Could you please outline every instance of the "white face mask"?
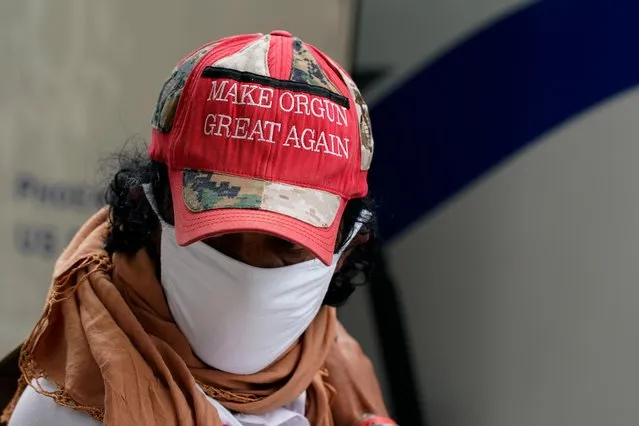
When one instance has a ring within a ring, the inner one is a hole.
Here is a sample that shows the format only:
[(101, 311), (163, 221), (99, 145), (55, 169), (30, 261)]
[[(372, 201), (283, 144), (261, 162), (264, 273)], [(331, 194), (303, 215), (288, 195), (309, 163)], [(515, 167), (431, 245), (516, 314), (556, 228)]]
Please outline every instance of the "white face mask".
[[(279, 268), (259, 268), (234, 260), (200, 241), (185, 247), (177, 245), (173, 226), (162, 222), (161, 252), (161, 267), (162, 283), (170, 309), (176, 323), (189, 342), (195, 354), (205, 363), (217, 369), (235, 374), (253, 374), (266, 368), (287, 350), (304, 332), (318, 313), (342, 252), (336, 254), (331, 265), (327, 266), (317, 259)], [(362, 226), (358, 222), (348, 241), (349, 243)], [(149, 201), (151, 191), (145, 188)]]

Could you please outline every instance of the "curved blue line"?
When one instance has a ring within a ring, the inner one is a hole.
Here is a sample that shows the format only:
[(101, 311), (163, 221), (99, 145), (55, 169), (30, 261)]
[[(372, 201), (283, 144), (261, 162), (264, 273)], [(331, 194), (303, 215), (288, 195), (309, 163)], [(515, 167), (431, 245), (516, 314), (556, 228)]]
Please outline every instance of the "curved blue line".
[(380, 204), (380, 222), (383, 235), (389, 239), (452, 196), (489, 169), (545, 132), (567, 119), (599, 102), (639, 83), (639, 2), (612, 0), (603, 1), (545, 0), (519, 11), (469, 39), (431, 64), (371, 109), (371, 114), (376, 145), (375, 159), (370, 174), (372, 193)]

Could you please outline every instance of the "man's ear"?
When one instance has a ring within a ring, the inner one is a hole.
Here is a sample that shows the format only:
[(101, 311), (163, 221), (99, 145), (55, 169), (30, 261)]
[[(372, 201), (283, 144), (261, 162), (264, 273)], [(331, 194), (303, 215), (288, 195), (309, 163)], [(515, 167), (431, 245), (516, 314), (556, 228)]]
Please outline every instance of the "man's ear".
[(369, 241), (370, 237), (370, 233), (358, 233), (358, 235), (354, 237), (350, 244), (348, 246), (339, 260), (335, 271), (339, 271), (348, 257), (351, 253), (354, 248)]

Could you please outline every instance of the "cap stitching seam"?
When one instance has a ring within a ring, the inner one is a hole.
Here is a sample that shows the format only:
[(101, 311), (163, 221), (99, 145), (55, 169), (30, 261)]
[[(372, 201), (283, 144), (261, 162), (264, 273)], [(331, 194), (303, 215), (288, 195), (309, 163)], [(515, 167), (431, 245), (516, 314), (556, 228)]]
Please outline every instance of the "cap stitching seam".
[[(285, 228), (292, 231), (306, 231), (304, 230), (279, 221), (264, 219), (260, 219), (252, 218), (253, 221), (257, 223), (263, 223), (276, 225), (281, 228)], [(309, 224), (300, 220), (284, 214), (275, 212), (267, 211), (267, 212), (281, 215), (291, 219), (299, 221), (303, 223), (316, 229), (326, 230), (330, 230), (337, 219), (337, 213), (331, 224), (325, 227), (320, 227)], [(316, 237), (309, 233), (305, 233), (304, 236), (313, 242), (321, 244), (324, 240)], [(196, 225), (207, 224), (210, 223), (206, 220), (193, 221), (193, 220), (189, 222), (189, 225)], [(251, 210), (251, 209), (239, 209), (228, 208), (228, 210)], [(265, 211), (260, 209), (253, 209), (252, 210)], [(192, 226), (187, 226), (187, 228), (192, 228)]]

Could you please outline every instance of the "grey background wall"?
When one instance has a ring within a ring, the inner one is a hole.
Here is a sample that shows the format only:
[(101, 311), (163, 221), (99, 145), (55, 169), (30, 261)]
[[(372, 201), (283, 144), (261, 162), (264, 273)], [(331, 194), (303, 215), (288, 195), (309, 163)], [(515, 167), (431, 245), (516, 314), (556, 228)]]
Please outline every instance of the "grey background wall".
[[(484, 128), (502, 128), (517, 136), (514, 126), (533, 126), (540, 114), (571, 97), (586, 99), (589, 86), (603, 86), (599, 96), (527, 141), (521, 148), (497, 162), (390, 239), (388, 247), (389, 260), (407, 320), (422, 402), (428, 406), (430, 424), (439, 426), (584, 425), (628, 425), (637, 424), (639, 338), (635, 327), (639, 321), (637, 273), (639, 199), (636, 160), (638, 154), (636, 112), (639, 108), (636, 61), (628, 56), (624, 42), (633, 26), (622, 18), (635, 10), (628, 5), (586, 7), (568, 2), (542, 2), (467, 0), (421, 2), (406, 0), (391, 2), (368, 0), (364, 4), (358, 67), (381, 72), (365, 93), (375, 110), (404, 87), (405, 109), (431, 107), (423, 89), (412, 77), (436, 69), (457, 47), (488, 42), (481, 36), (499, 22), (519, 21), (503, 39), (494, 56), (473, 57), (455, 56), (462, 70), (451, 83), (444, 74), (430, 73), (452, 88), (491, 68), (478, 66), (478, 62), (502, 64), (500, 57), (519, 47), (515, 61), (531, 65), (530, 71), (512, 65), (491, 70), (506, 84), (492, 86), (493, 94), (477, 102), (475, 90), (455, 102), (472, 102), (477, 108), (463, 115), (439, 116), (434, 108), (422, 121), (446, 119), (460, 127), (474, 125), (473, 117), (485, 117)], [(414, 156), (420, 144), (446, 149), (446, 142), (416, 133), (410, 141), (389, 138), (393, 133), (405, 135), (416, 124), (402, 120), (400, 112), (389, 119), (375, 115), (372, 130), (383, 128), (386, 139), (375, 141)], [(342, 314), (374, 358), (380, 358), (379, 344), (371, 327), (370, 308), (364, 290)], [(501, 93), (533, 86), (558, 95), (549, 106), (534, 104), (534, 94), (513, 101), (501, 122), (485, 111), (503, 108), (494, 101)], [(475, 137), (463, 142), (450, 139), (449, 144), (465, 146), (477, 156), (492, 149), (496, 141), (482, 138), (479, 126)], [(583, 51), (584, 63), (571, 74), (564, 72), (560, 56)], [(391, 165), (378, 156), (374, 165), (392, 179)], [(410, 185), (444, 185), (445, 175), (440, 173), (441, 182), (411, 180)], [(538, 70), (551, 70), (547, 81), (539, 83)], [(558, 54), (552, 44), (570, 45), (570, 50)], [(571, 33), (592, 34), (579, 43)], [(449, 172), (454, 175), (460, 162), (450, 164)], [(454, 112), (444, 95), (441, 105)], [(623, 80), (616, 69), (630, 70)], [(412, 209), (412, 203), (390, 209)]]

